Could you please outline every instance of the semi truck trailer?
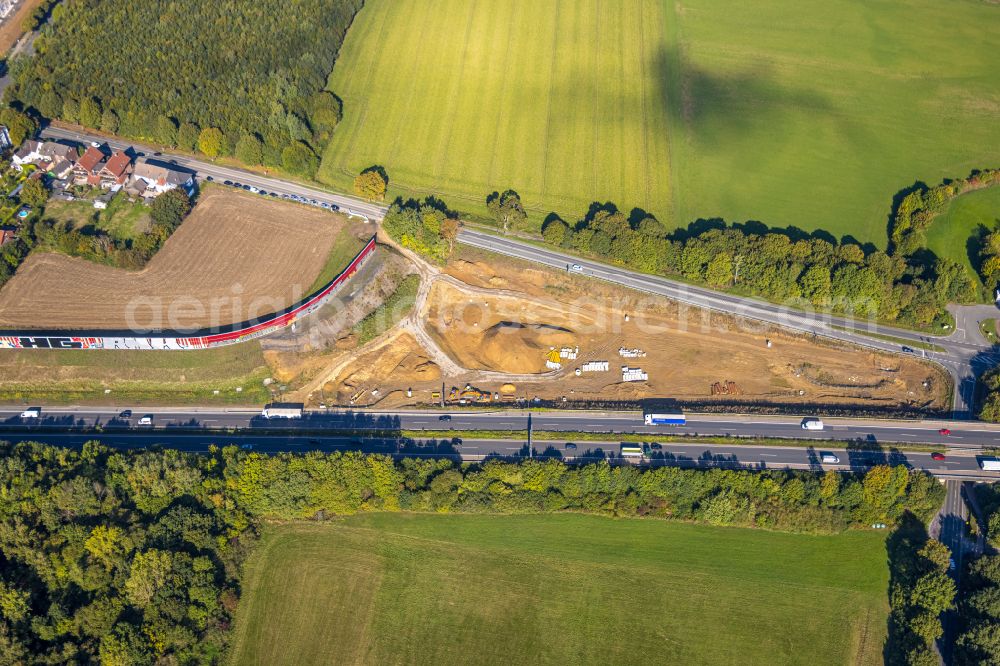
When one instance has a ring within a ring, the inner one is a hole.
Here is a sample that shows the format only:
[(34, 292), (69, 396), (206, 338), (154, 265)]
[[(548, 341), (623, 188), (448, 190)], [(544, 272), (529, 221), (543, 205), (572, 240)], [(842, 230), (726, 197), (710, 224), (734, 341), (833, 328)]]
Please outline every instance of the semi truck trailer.
[(979, 462), (981, 469), (985, 471), (1000, 471), (1000, 458), (994, 457), (980, 457)]
[(645, 413), (644, 420), (645, 425), (686, 425), (686, 418), (684, 414), (679, 412), (661, 413)]
[(266, 419), (297, 419), (302, 417), (303, 404), (299, 403), (273, 403), (265, 407), (262, 411), (261, 416)]

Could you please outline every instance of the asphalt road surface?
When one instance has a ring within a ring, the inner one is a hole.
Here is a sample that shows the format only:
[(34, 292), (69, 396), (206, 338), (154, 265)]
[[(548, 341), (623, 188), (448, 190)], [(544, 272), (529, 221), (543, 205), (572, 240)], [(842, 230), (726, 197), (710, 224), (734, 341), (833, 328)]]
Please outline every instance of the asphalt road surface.
[[(958, 478), (948, 478), (946, 482), (946, 496), (945, 501), (935, 520), (938, 534), (931, 534), (949, 548), (955, 567), (948, 572), (959, 585), (966, 546), (965, 527), (968, 516), (968, 509), (963, 496), (965, 480)], [(940, 651), (949, 657), (953, 646), (958, 619), (953, 610), (942, 615), (944, 635), (938, 643)], [(944, 663), (951, 663), (949, 658)]]
[(199, 179), (204, 180), (209, 176), (220, 184), (227, 180), (253, 186), (268, 192), (275, 192), (279, 194), (295, 194), (319, 201), (339, 205), (342, 212), (359, 214), (372, 221), (380, 221), (384, 215), (387, 208), (350, 197), (339, 195), (290, 181), (281, 180), (233, 167), (220, 165), (212, 162), (177, 154), (165, 153), (159, 156), (153, 156), (158, 149), (123, 139), (110, 139), (100, 136), (77, 132), (50, 125), (40, 132), (41, 137), (87, 144), (93, 141), (107, 143), (112, 149), (126, 149), (130, 147), (150, 158), (188, 169), (197, 173)]
[[(178, 432), (216, 429), (315, 431), (351, 428), (356, 430), (499, 431), (527, 432), (529, 416), (534, 431), (610, 433), (640, 433), (648, 435), (770, 437), (814, 440), (818, 443), (834, 440), (873, 444), (930, 444), (945, 450), (978, 450), (984, 447), (1000, 447), (1000, 426), (976, 422), (924, 421), (824, 418), (824, 431), (802, 430), (802, 418), (809, 416), (703, 415), (689, 414), (685, 426), (645, 426), (640, 412), (539, 411), (507, 410), (403, 410), (395, 412), (327, 410), (306, 411), (301, 419), (262, 419), (259, 410), (212, 408), (165, 408), (131, 409), (127, 404), (99, 407), (42, 407), (39, 419), (19, 417), (25, 405), (0, 407), (0, 428), (29, 428), (39, 432), (83, 428), (138, 429), (138, 419), (149, 414), (153, 424), (146, 429)], [(131, 413), (123, 419), (122, 412), (130, 409)]]
[[(37, 441), (60, 446), (78, 446), (95, 439), (111, 447), (130, 449), (164, 446), (190, 452), (206, 452), (211, 445), (235, 445), (262, 453), (351, 450), (409, 457), (443, 457), (472, 461), (495, 457), (508, 459), (555, 458), (569, 462), (582, 463), (603, 460), (621, 464), (636, 464), (621, 457), (621, 441), (567, 443), (561, 440), (543, 441), (535, 440), (530, 453), (525, 439), (472, 439), (454, 440), (449, 438), (402, 443), (394, 439), (301, 436), (259, 435), (252, 432), (232, 434), (163, 430), (139, 432), (71, 433), (37, 430), (2, 432), (0, 440), (15, 441)], [(693, 468), (774, 469), (861, 471), (875, 464), (898, 464), (924, 470), (943, 478), (1000, 480), (1000, 472), (986, 473), (980, 470), (975, 456), (968, 453), (950, 454), (945, 461), (934, 461), (928, 453), (857, 451), (836, 447), (783, 447), (724, 445), (689, 443), (665, 443), (649, 450), (644, 464)], [(822, 463), (824, 454), (833, 454), (839, 460), (835, 463)]]
[[(461, 243), (563, 270), (574, 270), (581, 274), (696, 306), (889, 352), (913, 354), (938, 363), (950, 373), (954, 382), (953, 406), (955, 418), (971, 418), (977, 376), (1000, 361), (1000, 356), (978, 332), (977, 322), (1000, 315), (994, 306), (952, 306), (956, 324), (955, 330), (947, 337), (930, 336), (912, 331), (877, 325), (873, 322), (854, 320), (807, 312), (762, 301), (719, 292), (592, 261), (508, 237), (501, 237), (467, 228), (460, 232), (458, 239)], [(295, 194), (339, 206), (342, 211), (376, 222), (385, 215), (385, 207), (344, 195), (327, 192), (316, 188), (182, 155), (165, 154), (158, 158), (194, 171), (203, 179), (211, 176), (215, 181), (231, 180), (279, 194)], [(155, 149), (143, 145), (50, 126), (42, 130), (42, 137), (86, 143), (102, 140), (115, 148), (133, 147), (137, 151), (152, 156)], [(878, 339), (879, 335), (897, 337), (901, 342)], [(920, 345), (935, 345), (936, 349), (923, 349)]]
[[(684, 304), (727, 313), (750, 320), (767, 323), (893, 353), (906, 353), (939, 363), (951, 374), (955, 384), (953, 403), (956, 418), (970, 418), (976, 376), (1000, 362), (1000, 355), (975, 329), (978, 319), (1000, 316), (1000, 310), (992, 306), (954, 307), (958, 329), (947, 337), (932, 336), (908, 330), (882, 326), (871, 321), (850, 319), (822, 313), (810, 313), (760, 300), (723, 293), (657, 276), (649, 275), (589, 260), (515, 239), (465, 228), (460, 231), (458, 242), (539, 264), (614, 283), (640, 291), (666, 297)], [(901, 341), (884, 340), (873, 336), (890, 336)], [(934, 345), (938, 350), (926, 349), (920, 345)]]

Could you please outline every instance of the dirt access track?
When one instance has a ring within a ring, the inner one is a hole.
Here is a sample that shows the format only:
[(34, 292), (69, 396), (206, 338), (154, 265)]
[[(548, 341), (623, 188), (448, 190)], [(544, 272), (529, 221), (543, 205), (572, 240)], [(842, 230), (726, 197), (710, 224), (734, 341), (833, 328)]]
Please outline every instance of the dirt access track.
[[(885, 354), (684, 306), (564, 272), (541, 269), (516, 260), (462, 247), (442, 273), (435, 275), (418, 318), (437, 354), (412, 334), (412, 326), (395, 332), (331, 366), (322, 383), (307, 387), (313, 397), (344, 405), (375, 405), (386, 408), (434, 402), (432, 394), (443, 386), (461, 389), (468, 383), (482, 392), (527, 400), (538, 398), (596, 403), (670, 397), (697, 403), (815, 404), (888, 408), (943, 409), (951, 392), (948, 378), (937, 366), (899, 355)], [(576, 359), (563, 358), (557, 371), (545, 366), (551, 348), (579, 350)], [(645, 371), (646, 381), (623, 382), (622, 365)], [(575, 370), (592, 361), (607, 361), (608, 370), (576, 374)], [(621, 357), (620, 348), (642, 350), (636, 358)], [(443, 365), (437, 359), (442, 353), (449, 362)]]
[(222, 188), (208, 188), (186, 220), (142, 271), (128, 271), (54, 253), (32, 254), (0, 293), (0, 327), (8, 329), (187, 329), (216, 327), (244, 321), (280, 310), (302, 299), (322, 270), (339, 234), (359, 232), (341, 215)]

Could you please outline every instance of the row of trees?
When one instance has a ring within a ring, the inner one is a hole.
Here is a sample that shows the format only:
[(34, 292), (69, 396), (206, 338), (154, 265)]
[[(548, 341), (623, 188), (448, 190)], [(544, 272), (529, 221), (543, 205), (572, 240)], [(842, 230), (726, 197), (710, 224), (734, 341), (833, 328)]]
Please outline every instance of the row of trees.
[(964, 574), (958, 605), (960, 628), (955, 644), (955, 663), (961, 665), (995, 664), (1000, 662), (1000, 555), (986, 555), (973, 562)]
[(233, 490), (235, 505), (255, 516), (281, 519), (310, 518), (323, 511), (344, 514), (376, 510), (512, 513), (560, 511), (583, 511), (623, 516), (650, 516), (703, 521), (718, 525), (755, 526), (797, 531), (828, 532), (880, 522), (894, 522), (909, 510), (928, 520), (943, 500), (943, 488), (927, 474), (899, 467), (879, 466), (862, 475), (778, 471), (698, 470), (663, 467), (644, 470), (601, 463), (575, 467), (556, 460), (532, 460), (516, 463), (495, 460), (475, 465), (458, 465), (447, 459), (406, 459), (396, 464), (388, 457), (354, 453), (245, 455), (226, 449), (225, 482)]
[(57, 5), (35, 44), (36, 56), (11, 63), (12, 83), (5, 93), (7, 101), (48, 118), (57, 118), (112, 133), (191, 151), (197, 149), (210, 158), (232, 155), (249, 164), (260, 164), (311, 177), (318, 165), (317, 150), (325, 145), (343, 113), (340, 98), (323, 88), (346, 32), (362, 0), (324, 0), (300, 6), (277, 0), (263, 0), (250, 4), (234, 0), (205, 3), (195, 0), (137, 5), (126, 0), (68, 0)]
[(35, 7), (29, 15), (25, 17), (22, 23), (22, 30), (26, 32), (30, 32), (39, 28), (49, 16), (53, 9), (61, 0), (41, 0)]
[(755, 223), (728, 226), (716, 221), (693, 225), (687, 230), (671, 232), (656, 219), (638, 210), (628, 216), (611, 204), (594, 205), (585, 217), (572, 226), (552, 215), (545, 223), (541, 235), (550, 244), (597, 256), (650, 273), (675, 276), (721, 289), (731, 289), (800, 307), (808, 307), (924, 327), (935, 321), (949, 301), (967, 301), (976, 298), (976, 286), (965, 268), (948, 259), (938, 259), (929, 266), (854, 243), (794, 230), (774, 231)]
[(444, 263), (453, 251), (459, 227), (457, 215), (448, 209), (442, 201), (433, 197), (428, 197), (422, 203), (412, 199), (405, 201), (398, 199), (390, 206), (383, 220), (382, 227), (391, 237), (403, 246), (439, 263)]
[(949, 575), (950, 552), (944, 544), (928, 537), (925, 525), (926, 516), (923, 520), (907, 515), (887, 542), (890, 567), (890, 581), (889, 598), (890, 603), (889, 636), (885, 651), (887, 665), (926, 666), (937, 666), (940, 662), (934, 650), (934, 642), (942, 636), (943, 630), (940, 615), (953, 607), (956, 591), (954, 582)]
[(984, 373), (980, 379), (981, 384), (984, 390), (983, 402), (981, 406), (979, 415), (982, 420), (994, 422), (1000, 422), (1000, 366), (997, 366)]
[(946, 181), (932, 188), (921, 185), (906, 194), (900, 201), (890, 224), (889, 234), (890, 248), (895, 254), (912, 255), (927, 247), (925, 232), (937, 215), (942, 212), (950, 201), (956, 197), (968, 192), (1000, 184), (1000, 169), (987, 169), (980, 171), (974, 171), (968, 178)]
[(943, 490), (929, 475), (899, 467), (876, 467), (864, 475), (772, 471), (615, 467), (603, 462), (575, 468), (556, 460), (470, 464), (427, 458), (393, 461), (390, 457), (353, 452), (259, 455), (232, 446), (198, 455), (171, 450), (121, 452), (88, 443), (77, 451), (27, 443), (0, 446), (0, 604), (0, 653), (7, 663), (102, 663), (107, 664), (220, 663), (239, 594), (240, 569), (262, 519), (296, 519), (369, 511), (491, 512), (496, 513), (580, 511), (623, 516), (649, 516), (824, 533), (878, 521), (893, 522), (910, 510), (926, 518), (941, 504)]

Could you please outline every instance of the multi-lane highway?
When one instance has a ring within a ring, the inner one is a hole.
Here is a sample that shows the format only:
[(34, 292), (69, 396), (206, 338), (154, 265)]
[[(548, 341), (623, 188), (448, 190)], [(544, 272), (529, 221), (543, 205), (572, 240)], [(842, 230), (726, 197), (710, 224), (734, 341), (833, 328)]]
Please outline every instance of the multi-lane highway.
[[(108, 428), (100, 432), (67, 432), (62, 428), (11, 428), (9, 423), (0, 438), (9, 441), (36, 441), (63, 446), (78, 446), (94, 438), (111, 447), (133, 449), (166, 446), (192, 452), (206, 452), (210, 446), (235, 445), (261, 453), (352, 450), (410, 457), (444, 457), (469, 461), (479, 461), (493, 457), (510, 459), (539, 458), (557, 458), (568, 462), (581, 463), (608, 460), (615, 463), (634, 464), (620, 457), (622, 442), (610, 435), (602, 441), (571, 441), (567, 438), (533, 439), (529, 450), (526, 434), (503, 439), (464, 437), (447, 437), (402, 439), (381, 434), (346, 436), (315, 431), (308, 434), (268, 434), (249, 429), (232, 432), (211, 431), (167, 426), (156, 429), (126, 429)], [(949, 448), (944, 460), (936, 460), (930, 453), (888, 449), (878, 450), (845, 448), (843, 444), (817, 441), (815, 446), (771, 446), (698, 443), (693, 436), (689, 441), (660, 443), (649, 446), (642, 464), (701, 468), (826, 470), (859, 471), (877, 464), (897, 464), (925, 470), (942, 478), (1000, 480), (1000, 472), (984, 472), (979, 468), (976, 450)], [(824, 462), (824, 457), (832, 454), (837, 460)]]
[[(771, 303), (720, 292), (585, 259), (510, 237), (501, 237), (467, 228), (460, 232), (458, 242), (558, 269), (569, 270), (572, 266), (580, 274), (700, 307), (890, 352), (914, 354), (941, 364), (954, 379), (954, 414), (956, 418), (970, 418), (974, 400), (975, 378), (988, 368), (1000, 363), (1000, 356), (978, 332), (979, 321), (998, 317), (1000, 311), (991, 306), (956, 306), (951, 308), (957, 325), (948, 337), (929, 336), (908, 330), (889, 327), (785, 307)], [(197, 172), (201, 178), (228, 179), (280, 194), (295, 194), (319, 201), (337, 204), (342, 210), (360, 215), (372, 221), (379, 221), (385, 214), (385, 207), (344, 195), (332, 193), (301, 184), (181, 155), (167, 155), (162, 158)], [(149, 155), (155, 149), (141, 145), (50, 125), (41, 132), (43, 137), (80, 142), (103, 141), (116, 148), (132, 147)], [(900, 341), (885, 340), (884, 336), (895, 338)]]

